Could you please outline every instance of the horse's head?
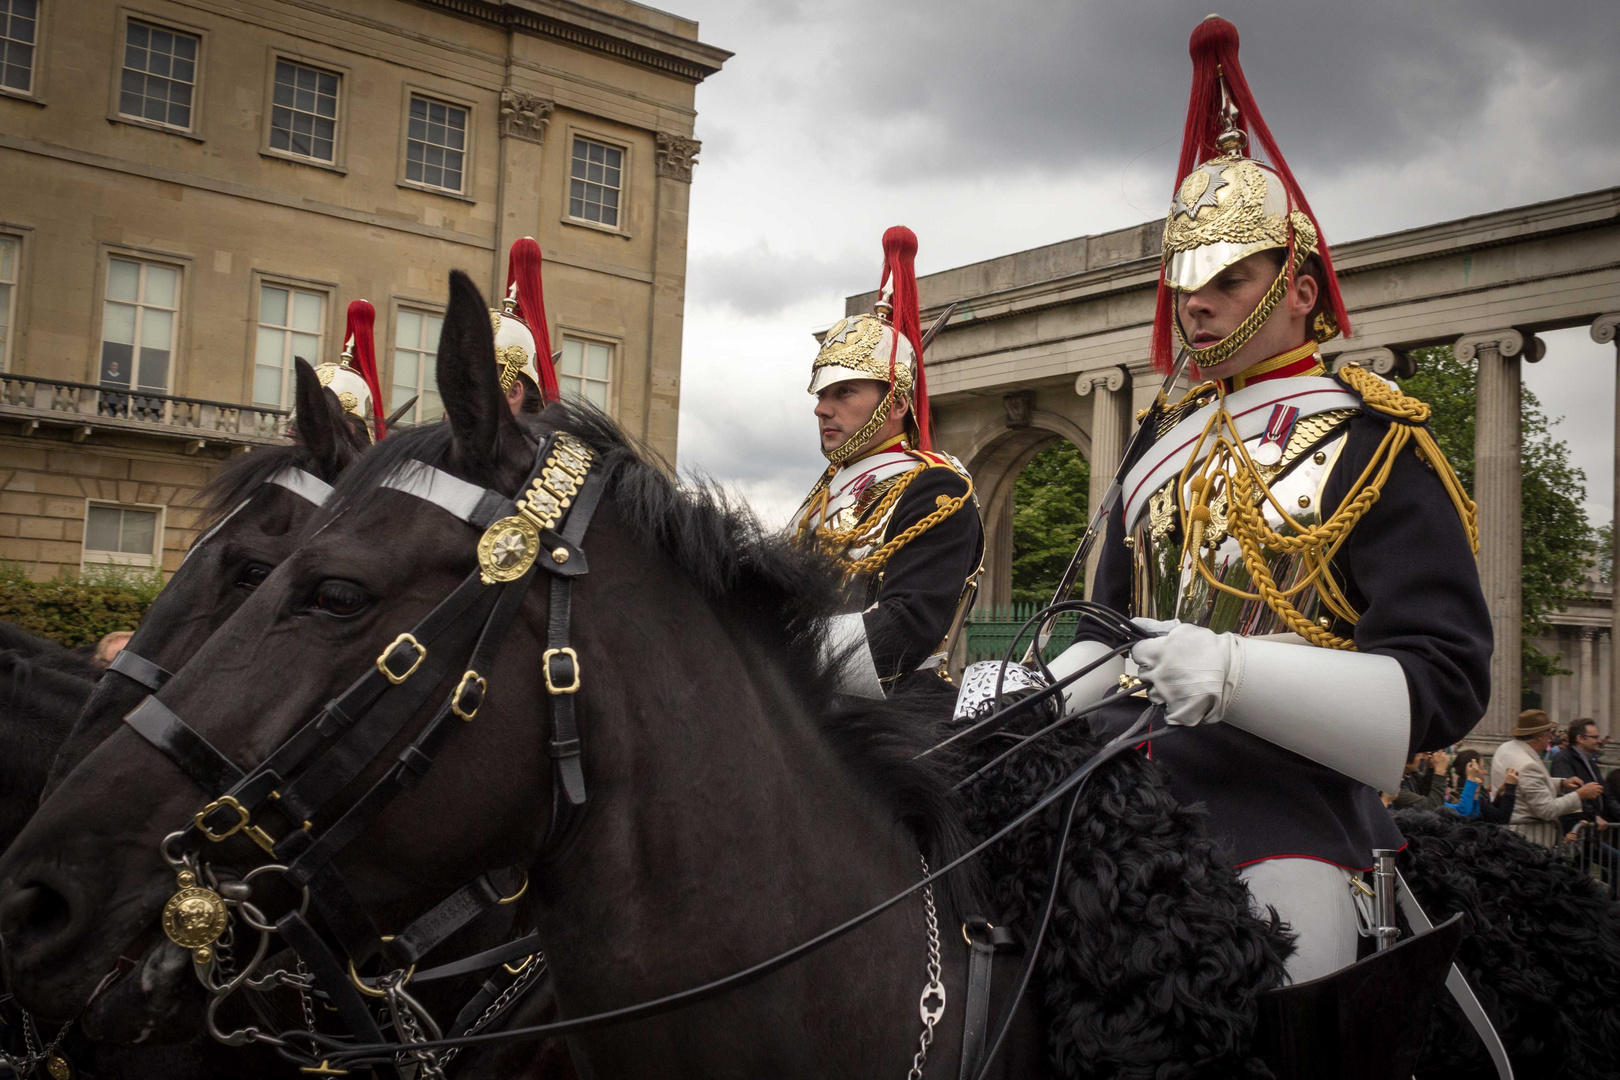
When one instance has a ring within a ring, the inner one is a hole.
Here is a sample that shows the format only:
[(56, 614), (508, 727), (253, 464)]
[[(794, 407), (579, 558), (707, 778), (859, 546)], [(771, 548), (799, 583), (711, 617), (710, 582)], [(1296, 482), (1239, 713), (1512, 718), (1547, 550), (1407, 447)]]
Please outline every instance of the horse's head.
[[(347, 417), (334, 395), (322, 387), (311, 366), (299, 358), (295, 361), (296, 417), (291, 444), (260, 449), (228, 464), (201, 494), (202, 527), (183, 563), (150, 607), (126, 648), (129, 673), (141, 674), (133, 659), (140, 657), (166, 672), (178, 670), (290, 553), (300, 533), (342, 471), (369, 446), (346, 422)], [(52, 764), (47, 793), (153, 688), (149, 682), (117, 672), (101, 680)]]
[[(350, 428), (334, 395), (322, 387), (311, 366), (299, 359), (296, 363), (297, 421), (291, 445), (263, 448), (227, 465), (203, 493), (203, 530), (177, 572), (151, 606), (127, 649), (130, 658), (141, 657), (160, 670), (177, 671), (291, 552), (299, 534), (324, 499), (328, 487), (367, 446)], [(120, 719), (147, 695), (149, 687), (117, 672), (103, 676), (87, 700), (76, 698), (65, 716), (79, 715), (56, 754), (46, 791), (52, 790), (97, 745), (120, 726)], [(195, 1010), (190, 1009), (162, 1034), (183, 1035), (194, 1025)], [(150, 959), (175, 960), (160, 950)], [(133, 1030), (152, 1029), (144, 1018)], [(4, 834), (9, 843), (16, 830)]]
[[(464, 482), (512, 493), (531, 465), (536, 442), (509, 412), (498, 387), (488, 309), (469, 279), (456, 274), (440, 347), (438, 377), (449, 423), (392, 437), (340, 477), (333, 495), (294, 540), (311, 513), (293, 493), (256, 486), (219, 532), (200, 540), (130, 645), (147, 658), (178, 670), (156, 696), (231, 761), (250, 770), (375, 662), (396, 636), (409, 630), (475, 568), (481, 530), (416, 496), (381, 485), (413, 461), (423, 461)], [(0, 867), (0, 932), (11, 989), (40, 1016), (66, 1018), (77, 1013), (121, 955), (139, 967), (98, 997), (85, 1022), (110, 1037), (135, 1038), (192, 994), (188, 954), (153, 931), (177, 878), (158, 853), (163, 836), (189, 823), (209, 796), (119, 719), (145, 695), (117, 686), (99, 692), (88, 708), (80, 761), (64, 775)], [(528, 654), (544, 624), (542, 582), (489, 675), (490, 699), (454, 739), (422, 783), (394, 804), (341, 860), (352, 887), (371, 915), (385, 927), (436, 902), (478, 871), (528, 863), (544, 830), (549, 756), (532, 716), (541, 683)], [(326, 827), (379, 775), (461, 678), (472, 646), (469, 640), (437, 689), (405, 718), (404, 729), (314, 821)], [(339, 452), (316, 391), (298, 409), (302, 452)], [(239, 834), (203, 853), (208, 862), (243, 872), (268, 860)], [(221, 626), (220, 610), (237, 609)], [(421, 674), (439, 670), (434, 656)]]

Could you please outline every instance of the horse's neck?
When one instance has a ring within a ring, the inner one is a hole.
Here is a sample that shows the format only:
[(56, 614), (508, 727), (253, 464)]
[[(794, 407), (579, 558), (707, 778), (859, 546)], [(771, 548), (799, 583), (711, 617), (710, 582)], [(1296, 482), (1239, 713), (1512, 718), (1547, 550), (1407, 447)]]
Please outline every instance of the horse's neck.
[[(641, 648), (614, 664), (617, 676), (599, 675), (596, 685), (619, 684), (582, 701), (592, 786), (588, 816), (548, 881), (541, 930), (558, 973), (560, 998), (570, 1013), (628, 1003), (728, 974), (828, 929), (916, 880), (922, 870), (915, 840), (887, 806), (864, 789), (758, 649), (727, 635), (711, 614), (685, 617), (679, 626), (638, 625)], [(923, 941), (919, 911), (899, 911), (876, 935), (862, 935), (862, 961), (921, 969)], [(877, 981), (839, 1005), (859, 1009), (861, 992), (884, 1014), (896, 1010), (889, 987)], [(789, 984), (835, 954), (796, 967)], [(647, 650), (647, 640), (680, 642), (669, 650)], [(819, 991), (800, 986), (795, 1001)]]

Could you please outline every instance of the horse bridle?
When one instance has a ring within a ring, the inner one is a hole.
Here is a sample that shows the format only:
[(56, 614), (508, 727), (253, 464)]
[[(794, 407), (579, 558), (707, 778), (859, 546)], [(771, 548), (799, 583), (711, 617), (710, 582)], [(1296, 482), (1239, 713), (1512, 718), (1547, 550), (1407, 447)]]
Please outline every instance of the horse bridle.
[[(212, 798), (187, 827), (165, 838), (162, 854), (177, 871), (177, 891), (163, 910), (163, 928), (172, 941), (191, 952), (197, 974), (214, 996), (209, 1006), (210, 1032), (231, 1046), (259, 1040), (285, 1050), (286, 1040), (251, 1027), (225, 1034), (214, 1023), (218, 1005), (242, 986), (260, 992), (279, 984), (321, 991), (356, 1038), (376, 1044), (383, 1035), (364, 997), (387, 997), (402, 1046), (421, 1038), (418, 1020), (439, 1032), (405, 986), (503, 966), (520, 979), (532, 978), (540, 949), (534, 934), (417, 975), (417, 962), (445, 939), (492, 908), (514, 902), (528, 884), (521, 869), (481, 874), (396, 935), (381, 935), (332, 862), (396, 796), (422, 778), (455, 731), (474, 719), (488, 691), (488, 672), (529, 587), (542, 571), (550, 576), (550, 617), (542, 668), (550, 705), (549, 753), (553, 762), (552, 809), (545, 846), (560, 835), (587, 799), (573, 698), (580, 686), (579, 658), (570, 643), (572, 581), (588, 570), (581, 544), (606, 483), (592, 450), (573, 435), (556, 431), (541, 441), (518, 501), (418, 461), (408, 462), (382, 485), (431, 503), (481, 530), (478, 568), (409, 631), (397, 635), (363, 675), (249, 771), (240, 768), (152, 694), (125, 717), (126, 723), (185, 772)], [(379, 780), (329, 822), (315, 824), (336, 798), (377, 758), (470, 652), (456, 687)], [(220, 842), (241, 833), (274, 860), (233, 881), (222, 880), (196, 856), (204, 841)], [(234, 916), (260, 934), (258, 951), (246, 969), (233, 975), (218, 970), (220, 938), (232, 923)], [(271, 923), (251, 899), (256, 877), (274, 873), (298, 891), (299, 905)], [(301, 973), (253, 977), (271, 933), (278, 934), (300, 959)], [(138, 657), (119, 672), (155, 690), (168, 680), (161, 669)], [(387, 975), (370, 982), (356, 971), (379, 956)], [(424, 1076), (443, 1069), (430, 1054), (417, 1056)], [(473, 1002), (458, 1017), (484, 1025)], [(336, 949), (307, 916), (312, 905)]]
[[(213, 538), (228, 522), (249, 505), (265, 486), (281, 487), (304, 499), (318, 509), (323, 506), (332, 493), (331, 485), (309, 472), (296, 466), (287, 466), (263, 481), (255, 491), (224, 515), (193, 542), (182, 561), (182, 565)], [(126, 645), (113, 659), (105, 671), (121, 675), (155, 694), (172, 677), (172, 673), (155, 663), (137, 654)]]
[[(478, 568), (410, 631), (395, 638), (367, 672), (249, 772), (239, 768), (152, 695), (124, 720), (213, 797), (187, 827), (165, 838), (162, 854), (176, 868), (178, 890), (164, 909), (164, 929), (175, 943), (191, 950), (198, 975), (213, 994), (208, 1016), (213, 1037), (232, 1045), (264, 1041), (314, 1075), (340, 1075), (350, 1066), (396, 1067), (399, 1056), (414, 1056), (421, 1076), (441, 1076), (447, 1053), (493, 1041), (565, 1035), (669, 1012), (747, 985), (850, 932), (979, 855), (1066, 795), (1074, 795), (1097, 766), (1166, 732), (1143, 733), (1152, 710), (1044, 796), (974, 848), (854, 918), (750, 968), (684, 991), (602, 1013), (497, 1033), (480, 1033), (496, 1006), (471, 1025), (479, 999), (461, 1011), (458, 1036), (424, 1038), (412, 1017), (427, 1014), (405, 990), (407, 983), (470, 973), (502, 964), (521, 978), (542, 963), (535, 934), (419, 974), (415, 964), (426, 952), (493, 906), (512, 902), (527, 886), (526, 875), (512, 893), (503, 892), (497, 873), (480, 875), (395, 936), (381, 935), (331, 862), (394, 797), (422, 777), (460, 721), (472, 721), (485, 696), (489, 666), (538, 569), (552, 575), (547, 644), (541, 663), (551, 709), (552, 807), (544, 848), (587, 801), (573, 697), (580, 687), (578, 656), (569, 645), (572, 580), (588, 570), (581, 543), (606, 482), (588, 446), (560, 431), (542, 441), (519, 502), (414, 460), (383, 485), (436, 504), (482, 531)], [(251, 1026), (225, 1034), (214, 1025), (217, 1006), (243, 985), (258, 992), (278, 985), (320, 990), (360, 1044), (348, 1043), (314, 1030), (271, 1035)], [(396, 736), (470, 647), (472, 657), (455, 689), (390, 769), (332, 823), (318, 828), (312, 821)], [(1054, 849), (1051, 888), (1036, 940), (995, 1036), (985, 1048), (985, 1017), (976, 1020), (977, 1054), (964, 1053), (963, 1076), (987, 1072), (1030, 977), (1056, 895), (1064, 843)], [(199, 841), (222, 842), (240, 831), (275, 860), (234, 881), (221, 881), (198, 863)], [(221, 984), (208, 978), (216, 945), (231, 920), (230, 908), (262, 937), (250, 967)], [(249, 898), (254, 877), (277, 873), (298, 889), (301, 903), (271, 924)], [(300, 971), (252, 978), (273, 931), (300, 957)], [(979, 722), (978, 727), (1029, 709), (1110, 658), (1106, 657)], [(988, 925), (980, 919), (963, 933), (974, 950), (970, 984), (987, 980)], [(362, 995), (387, 998), (401, 1042), (388, 1044)], [(306, 916), (311, 905), (348, 959), (347, 966)], [(380, 956), (388, 974), (368, 983), (355, 969)], [(275, 839), (261, 814), (281, 817), (282, 835)], [(1061, 831), (1064, 840), (1078, 799), (1071, 797)]]

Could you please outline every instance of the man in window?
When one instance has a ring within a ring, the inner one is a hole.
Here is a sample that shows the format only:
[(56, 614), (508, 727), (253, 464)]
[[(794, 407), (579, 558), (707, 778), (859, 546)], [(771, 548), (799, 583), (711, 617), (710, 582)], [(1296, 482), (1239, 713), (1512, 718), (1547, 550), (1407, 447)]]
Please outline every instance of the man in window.
[(559, 401), (560, 395), (544, 305), (541, 272), (541, 251), (535, 238), (524, 237), (515, 242), (510, 250), (506, 296), (499, 311), (491, 310), (495, 333), (495, 358), (500, 372), (499, 383), (514, 416), (538, 413), (547, 403)]
[[(1259, 911), (1272, 907), (1298, 936), (1287, 972), (1298, 983), (1354, 964), (1359, 940), (1355, 895), (1377, 849), (1398, 849), (1405, 843), (1377, 792), (1397, 790), (1405, 761), (1459, 740), (1479, 721), (1488, 699), (1492, 628), (1476, 569), (1474, 507), (1424, 426), (1429, 407), (1358, 367), (1327, 376), (1318, 346), (1349, 327), (1321, 229), (1261, 117), (1238, 62), (1237, 31), (1213, 15), (1193, 33), (1194, 86), (1180, 173), (1166, 224), (1153, 360), (1169, 372), (1180, 345), (1205, 382), (1178, 402), (1160, 401), (1149, 447), (1128, 467), (1095, 572), (1092, 596), (1153, 633), (1130, 652), (1148, 694), (1175, 728), (1151, 748), (1180, 802), (1205, 804), (1210, 834), (1227, 848)], [(1118, 685), (1121, 662), (1088, 675), (1065, 700), (1071, 707), (1092, 704)], [(1060, 677), (1104, 656), (1106, 644), (1081, 640), (1049, 666)], [(1251, 131), (1265, 150), (1264, 163), (1249, 156)]]
[(885, 266), (875, 313), (842, 319), (830, 329), (813, 364), (811, 384), (823, 455), (831, 462), (796, 515), (795, 539), (825, 551), (846, 568), (850, 612), (831, 620), (828, 643), (835, 654), (848, 656), (843, 682), (848, 691), (871, 697), (898, 692), (951, 691), (944, 680), (951, 636), (971, 604), (983, 551), (983, 532), (969, 474), (955, 458), (932, 450), (914, 266), (917, 239), (910, 229), (895, 226), (884, 234)]

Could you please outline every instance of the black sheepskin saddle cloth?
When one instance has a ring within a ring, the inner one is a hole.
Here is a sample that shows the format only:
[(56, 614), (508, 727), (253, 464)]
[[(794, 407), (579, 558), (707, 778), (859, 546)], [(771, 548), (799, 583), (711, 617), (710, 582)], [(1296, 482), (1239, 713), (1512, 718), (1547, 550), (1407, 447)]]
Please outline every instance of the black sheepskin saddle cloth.
[[(1408, 842), (1399, 864), (1419, 903), (1434, 922), (1461, 911), (1471, 923), (1456, 960), (1498, 1030), (1519, 1077), (1555, 1077), (1559, 1080), (1609, 1080), (1620, 1075), (1620, 905), (1610, 900), (1605, 887), (1543, 846), (1531, 843), (1505, 827), (1467, 820), (1445, 812), (1401, 811), (1395, 817)], [(1418, 1080), (1495, 1080), (1497, 1074), (1485, 1050), (1449, 996), (1439, 1003), (1417, 1069)]]
[[(1082, 786), (1061, 875), (1059, 894), (1031, 992), (1046, 1028), (1054, 1074), (1075, 1080), (1190, 1080), (1194, 1078), (1260, 1078), (1272, 1075), (1252, 1050), (1261, 992), (1283, 984), (1283, 964), (1293, 945), (1280, 925), (1252, 914), (1246, 889), (1208, 834), (1202, 814), (1173, 800), (1162, 772), (1142, 753), (1131, 750), (1102, 765)], [(990, 835), (1086, 762), (1103, 744), (1078, 720), (1031, 744), (960, 789), (966, 824), (977, 840)], [(985, 869), (992, 920), (1015, 928), (1027, 942), (1043, 911), (1065, 798), (987, 853)], [(1011, 736), (1039, 728), (1046, 716), (986, 737), (964, 753), (965, 776), (1011, 746)]]

